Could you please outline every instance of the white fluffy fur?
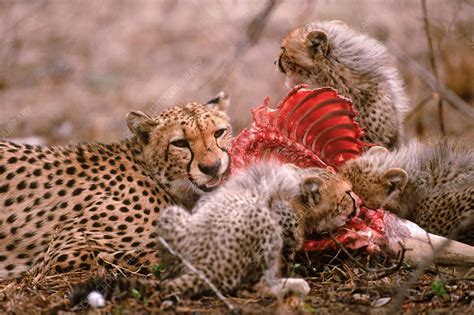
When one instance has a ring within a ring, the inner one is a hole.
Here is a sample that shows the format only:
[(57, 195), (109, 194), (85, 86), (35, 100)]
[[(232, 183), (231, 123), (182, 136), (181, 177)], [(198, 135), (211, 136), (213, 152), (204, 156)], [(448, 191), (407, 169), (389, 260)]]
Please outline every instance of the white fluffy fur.
[(337, 57), (342, 64), (349, 65), (354, 68), (357, 73), (374, 75), (376, 80), (380, 76), (379, 82), (389, 82), (391, 92), (389, 96), (392, 100), (400, 114), (399, 120), (403, 122), (403, 117), (409, 109), (408, 102), (404, 88), (404, 84), (395, 66), (395, 59), (390, 55), (385, 46), (378, 41), (349, 27), (345, 24), (339, 21), (319, 21), (307, 25), (306, 28), (323, 30), (328, 34), (329, 44), (331, 48), (331, 54)]
[(88, 302), (91, 307), (96, 308), (104, 307), (105, 305), (105, 297), (100, 293), (96, 291), (93, 291), (88, 294), (87, 299)]

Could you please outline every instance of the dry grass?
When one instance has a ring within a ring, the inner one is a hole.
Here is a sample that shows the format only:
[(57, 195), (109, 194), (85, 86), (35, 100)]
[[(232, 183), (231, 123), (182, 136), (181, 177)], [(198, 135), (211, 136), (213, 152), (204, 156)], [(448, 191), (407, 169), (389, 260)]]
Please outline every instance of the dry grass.
[[(359, 314), (376, 313), (384, 314), (391, 304), (386, 304), (396, 294), (399, 284), (409, 279), (413, 268), (406, 264), (396, 273), (388, 277), (373, 281), (366, 280), (361, 269), (339, 252), (332, 253), (301, 254), (293, 274), (305, 277), (311, 284), (311, 293), (305, 298), (290, 296), (280, 300), (268, 297), (260, 297), (254, 294), (246, 294), (244, 298), (229, 297), (229, 301), (243, 314), (312, 314), (345, 313)], [(36, 278), (29, 276), (7, 280), (0, 282), (0, 313), (29, 314), (47, 313), (56, 306), (63, 305), (57, 308), (59, 314), (77, 313), (102, 314), (142, 314), (153, 313), (172, 314), (176, 313), (189, 314), (198, 312), (202, 314), (220, 314), (228, 312), (226, 307), (218, 298), (206, 297), (196, 300), (182, 300), (170, 307), (164, 307), (158, 301), (158, 292), (152, 296), (123, 299), (116, 298), (112, 303), (108, 303), (105, 308), (92, 310), (67, 305), (67, 298), (73, 284), (84, 281), (92, 276), (90, 272), (73, 272), (65, 274)], [(438, 271), (428, 270), (410, 290), (402, 307), (405, 313), (422, 313), (435, 310), (440, 313), (467, 314), (474, 308), (474, 270), (463, 270), (439, 267)], [(372, 266), (380, 266), (391, 263), (390, 261), (382, 262), (379, 257), (369, 258), (365, 253), (358, 253), (356, 257)], [(433, 290), (433, 283), (440, 278), (445, 283), (446, 296)], [(123, 296), (116, 292), (115, 296)]]

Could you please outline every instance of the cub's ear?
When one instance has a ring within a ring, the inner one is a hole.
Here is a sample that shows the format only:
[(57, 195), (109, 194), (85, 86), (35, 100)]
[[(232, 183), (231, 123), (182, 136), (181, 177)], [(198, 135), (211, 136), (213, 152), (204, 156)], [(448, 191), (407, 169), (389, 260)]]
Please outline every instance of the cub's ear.
[(367, 153), (374, 154), (385, 154), (389, 153), (388, 149), (382, 146), (371, 146), (367, 151)]
[(318, 205), (321, 199), (321, 188), (324, 183), (323, 179), (317, 176), (309, 176), (303, 180), (300, 186), (301, 191), (301, 195), (303, 203), (311, 207)]
[(407, 184), (408, 180), (408, 175), (406, 171), (400, 168), (389, 168), (383, 175), (388, 191), (388, 195), (394, 192), (398, 192), (400, 194), (403, 192)]
[(144, 144), (148, 144), (149, 140), (149, 134), (158, 124), (153, 118), (146, 114), (140, 111), (132, 111), (127, 114), (126, 119), (127, 124), (132, 133), (138, 137)]
[(340, 20), (332, 20), (328, 23), (335, 25), (340, 25), (347, 26), (347, 24)]
[(313, 58), (320, 56), (327, 55), (327, 54), (329, 50), (329, 46), (328, 35), (323, 31), (319, 30), (315, 30), (307, 34), (306, 39), (306, 44), (309, 50), (310, 56)]
[(205, 104), (217, 110), (226, 111), (230, 104), (230, 99), (228, 94), (222, 91), (221, 91), (217, 96), (209, 101)]

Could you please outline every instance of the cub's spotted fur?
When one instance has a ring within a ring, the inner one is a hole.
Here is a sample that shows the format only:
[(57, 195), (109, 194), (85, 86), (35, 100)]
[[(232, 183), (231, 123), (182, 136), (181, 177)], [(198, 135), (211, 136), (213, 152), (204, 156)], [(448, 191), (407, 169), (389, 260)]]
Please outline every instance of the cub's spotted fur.
[(282, 41), (282, 51), (276, 63), (280, 71), (286, 75), (287, 86), (291, 88), (297, 84), (305, 83), (314, 87), (330, 86), (335, 88), (343, 95), (351, 99), (358, 113), (355, 119), (365, 130), (364, 141), (392, 148), (399, 144), (402, 136), (402, 128), (403, 116), (407, 106), (407, 100), (404, 90), (402, 81), (392, 58), (384, 46), (375, 40), (350, 28), (340, 21), (324, 21), (307, 24), (287, 34)]
[(444, 141), (426, 144), (413, 141), (390, 153), (382, 147), (373, 147), (360, 158), (347, 162), (341, 169), (342, 175), (351, 181), (354, 190), (369, 208), (378, 208), (382, 207), (416, 223), (431, 233), (449, 237), (458, 228), (456, 239), (474, 245), (474, 152), (466, 148)]
[(51, 273), (83, 268), (90, 268), (91, 264), (109, 262), (131, 270), (146, 266), (158, 261), (159, 254), (156, 249), (155, 227), (159, 221), (159, 212), (172, 203), (191, 208), (200, 195), (215, 188), (228, 174), (230, 164), (228, 151), (231, 141), (231, 129), (228, 117), (223, 110), (227, 98), (222, 95), (210, 105), (195, 103), (172, 107), (154, 118), (136, 110), (128, 114), (127, 123), (133, 134), (132, 138), (110, 144), (89, 143), (62, 147), (22, 145), (0, 141), (0, 279), (27, 271)]
[[(168, 207), (162, 212), (158, 226), (158, 233), (173, 249), (187, 260), (220, 290), (224, 293), (234, 293), (244, 289), (251, 289), (257, 284), (275, 294), (280, 294), (285, 288), (307, 294), (310, 288), (303, 279), (280, 279), (280, 272), (284, 273), (295, 252), (301, 248), (305, 234), (333, 229), (344, 224), (349, 217), (357, 211), (357, 205), (352, 195), (350, 183), (342, 179), (339, 175), (315, 168), (301, 169), (291, 165), (281, 165), (264, 163), (253, 167), (237, 175), (223, 185), (214, 193), (207, 195), (201, 199), (191, 213), (179, 206)], [(178, 261), (173, 264), (167, 265), (169, 278), (159, 285), (163, 294), (178, 293), (188, 297), (211, 292), (208, 286), (201, 278)], [(99, 289), (88, 285), (86, 291), (78, 289), (73, 296), (76, 303), (86, 297), (91, 289)], [(131, 281), (131, 285), (136, 285), (136, 281)]]

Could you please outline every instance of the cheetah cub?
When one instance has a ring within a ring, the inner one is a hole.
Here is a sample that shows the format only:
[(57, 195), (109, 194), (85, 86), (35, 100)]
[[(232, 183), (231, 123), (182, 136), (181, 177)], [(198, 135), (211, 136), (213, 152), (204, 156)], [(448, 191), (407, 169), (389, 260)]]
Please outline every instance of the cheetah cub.
[(361, 157), (347, 162), (341, 169), (341, 174), (352, 183), (354, 191), (363, 201), (365, 205), (371, 208), (378, 208), (382, 207), (416, 223), (431, 233), (451, 237), (474, 246), (474, 152), (453, 143), (438, 141), (427, 144), (413, 141), (392, 152), (388, 152), (384, 147), (373, 147)]
[(402, 125), (404, 113), (407, 109), (407, 100), (402, 81), (392, 57), (384, 46), (376, 40), (371, 38), (352, 29), (340, 21), (322, 21), (308, 24), (292, 31), (285, 36), (281, 44), (282, 51), (276, 63), (280, 72), (286, 75), (286, 83), (289, 88), (302, 83), (308, 84), (314, 88), (328, 86), (336, 88), (338, 92), (352, 100), (355, 108), (358, 112), (356, 120), (365, 130), (364, 141), (392, 148), (396, 147), (400, 142), (402, 137)]
[[(277, 296), (285, 288), (302, 293), (308, 293), (309, 287), (303, 279), (281, 279), (277, 278), (285, 263), (290, 262), (295, 251), (301, 248), (305, 234), (330, 230), (343, 225), (350, 216), (356, 212), (356, 203), (352, 197), (350, 184), (337, 175), (318, 168), (301, 169), (291, 165), (280, 165), (265, 163), (250, 168), (225, 184), (214, 194), (201, 199), (190, 215), (184, 208), (175, 206), (166, 208), (158, 225), (158, 234), (166, 240), (174, 250), (180, 253), (221, 290), (228, 293), (243, 289), (250, 289), (258, 282)], [(182, 266), (178, 277), (163, 283), (168, 291), (189, 295), (196, 295), (208, 290), (206, 284), (194, 273)]]
[[(203, 196), (191, 213), (182, 207), (174, 206), (168, 207), (162, 212), (158, 226), (158, 233), (173, 249), (189, 262), (212, 283), (225, 294), (237, 293), (241, 290), (257, 289), (264, 293), (280, 295), (287, 291), (295, 291), (305, 295), (311, 290), (304, 279), (280, 278), (280, 274), (285, 273), (296, 251), (301, 248), (305, 234), (331, 230), (344, 224), (348, 218), (357, 212), (358, 206), (352, 194), (350, 183), (336, 174), (317, 168), (301, 169), (291, 165), (281, 165), (266, 162), (249, 168), (228, 181), (215, 192), (207, 196)], [(157, 287), (156, 282), (138, 283), (131, 279), (125, 282), (132, 286), (146, 287), (153, 286), (160, 290), (164, 295), (176, 293), (189, 297), (212, 293), (206, 283), (195, 273), (175, 259), (170, 264), (165, 256), (164, 266), (169, 269), (167, 279)], [(96, 281), (76, 288), (72, 297), (74, 303), (85, 300), (88, 295), (100, 293), (107, 294)], [(122, 281), (118, 281), (120, 288), (129, 290)]]

